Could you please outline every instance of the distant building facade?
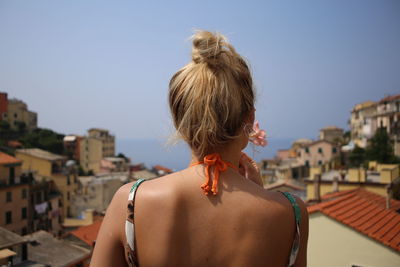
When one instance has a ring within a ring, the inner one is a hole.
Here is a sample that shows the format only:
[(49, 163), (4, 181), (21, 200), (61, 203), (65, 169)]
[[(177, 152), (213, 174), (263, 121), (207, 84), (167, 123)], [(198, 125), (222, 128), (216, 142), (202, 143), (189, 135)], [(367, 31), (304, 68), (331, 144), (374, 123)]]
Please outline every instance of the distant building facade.
[(88, 209), (92, 209), (98, 213), (104, 212), (107, 208), (111, 201), (115, 193), (121, 186), (129, 181), (129, 172), (121, 172), (123, 173), (101, 174), (103, 175), (91, 176), (79, 177), (79, 185), (76, 197), (74, 199), (72, 205), (73, 208), (71, 212), (72, 216), (76, 217), (80, 216)]
[(387, 189), (389, 185), (393, 183), (394, 180), (400, 178), (400, 164), (378, 164), (375, 162), (370, 162), (370, 166), (369, 169), (359, 168), (353, 168), (346, 170), (339, 170), (329, 169), (327, 165), (314, 167), (310, 168), (310, 177), (304, 181), (307, 185), (307, 199), (309, 200), (318, 199), (319, 197), (331, 192), (340, 191), (351, 189), (363, 188), (367, 190), (383, 196), (387, 196)]
[(339, 156), (339, 146), (331, 142), (323, 140), (319, 140), (308, 144), (298, 150), (298, 155), (297, 159), (305, 166), (320, 166), (326, 163), (331, 162), (334, 158)]
[(342, 141), (343, 139), (344, 132), (343, 129), (335, 126), (329, 126), (322, 128), (320, 131), (319, 139), (322, 140), (328, 141), (336, 144)]
[(64, 148), (68, 155), (69, 159), (72, 159), (76, 161), (76, 162), (80, 162), (80, 143), (82, 142), (83, 138), (82, 136), (74, 135), (68, 135), (64, 137), (63, 142)]
[(92, 128), (88, 130), (88, 137), (91, 138), (95, 138), (101, 141), (102, 143), (102, 157), (111, 157), (115, 156), (115, 136), (110, 134), (108, 130), (104, 129), (96, 128)]
[(70, 202), (75, 193), (78, 183), (77, 176), (77, 172), (75, 169), (66, 167), (66, 157), (51, 153), (47, 151), (35, 148), (30, 149), (20, 149), (16, 150), (16, 157), (22, 160), (23, 164), (22, 166), (23, 170), (34, 172), (41, 176), (45, 179), (53, 181), (56, 187), (62, 195), (62, 210), (63, 218), (70, 217), (71, 211)]
[(400, 156), (400, 94), (396, 95), (390, 96), (384, 98), (380, 100), (377, 106), (376, 122), (378, 127), (384, 127), (389, 135), (393, 146), (395, 155)]
[(358, 104), (352, 109), (351, 114), (350, 123), (351, 135), (351, 139), (358, 147), (365, 148), (368, 144), (368, 140), (375, 134), (377, 127), (377, 122), (376, 118), (377, 110), (377, 104), (372, 101), (368, 101)]
[(28, 179), (22, 175), (22, 161), (16, 158), (2, 152), (0, 152), (0, 227), (3, 227), (8, 230), (20, 234), (28, 234), (28, 229), (29, 187)]
[(11, 128), (11, 129), (18, 130), (19, 127), (21, 127), (20, 124), (24, 124), (27, 131), (32, 131), (37, 128), (37, 113), (35, 112), (29, 111), (26, 103), (20, 100), (16, 99), (8, 99), (8, 94), (0, 92), (0, 119), (8, 122)]
[(88, 129), (88, 136), (83, 137), (83, 138), (80, 142), (80, 165), (85, 172), (92, 171), (95, 173), (99, 173), (101, 168), (101, 159), (108, 157), (115, 157), (115, 136), (111, 135), (108, 130), (96, 128)]
[(29, 204), (29, 210), (30, 212), (28, 217), (29, 225), (29, 233), (41, 230), (51, 233), (55, 236), (61, 236), (63, 233), (61, 224), (63, 219), (62, 200), (62, 196), (57, 190), (53, 181), (44, 179), (40, 176), (35, 175), (35, 177), (31, 180), (29, 196), (30, 201)]

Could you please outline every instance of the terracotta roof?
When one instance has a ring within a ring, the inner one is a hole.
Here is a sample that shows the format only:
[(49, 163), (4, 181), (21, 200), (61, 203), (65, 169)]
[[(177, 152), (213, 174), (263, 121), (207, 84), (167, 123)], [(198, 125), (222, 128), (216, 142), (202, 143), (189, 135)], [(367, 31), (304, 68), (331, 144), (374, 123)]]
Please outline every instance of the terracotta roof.
[(361, 110), (367, 108), (371, 107), (375, 105), (376, 105), (376, 103), (372, 101), (366, 101), (361, 103), (360, 103), (356, 105), (355, 106), (352, 111), (352, 112)]
[(16, 153), (21, 153), (35, 157), (51, 161), (61, 160), (65, 160), (67, 158), (64, 156), (52, 153), (48, 151), (43, 150), (38, 148), (31, 148), (29, 149), (18, 149), (17, 148)]
[(170, 169), (160, 165), (155, 165), (153, 168), (159, 171), (163, 171), (167, 173), (171, 173), (174, 172)]
[(85, 226), (80, 227), (76, 230), (72, 231), (71, 234), (72, 234), (78, 238), (83, 241), (90, 246), (93, 246), (97, 238), (97, 235), (99, 231), (102, 221), (103, 220), (100, 220), (96, 221), (92, 224)]
[(22, 161), (14, 157), (2, 152), (0, 152), (0, 164), (10, 164), (21, 163)]
[(379, 103), (390, 102), (395, 100), (400, 99), (400, 94), (398, 94), (396, 95), (387, 96), (387, 97), (381, 99)]
[(8, 141), (7, 145), (10, 147), (17, 148), (23, 147), (23, 144), (20, 142), (13, 140), (9, 141)]
[(322, 197), (324, 202), (306, 207), (309, 213), (313, 213), (318, 211), (326, 215), (339, 222), (344, 224), (365, 235), (399, 252), (400, 252), (400, 215), (398, 211), (400, 210), (400, 201), (391, 199), (389, 209), (386, 208), (386, 198), (377, 194), (365, 190), (361, 188), (352, 190), (328, 194)]

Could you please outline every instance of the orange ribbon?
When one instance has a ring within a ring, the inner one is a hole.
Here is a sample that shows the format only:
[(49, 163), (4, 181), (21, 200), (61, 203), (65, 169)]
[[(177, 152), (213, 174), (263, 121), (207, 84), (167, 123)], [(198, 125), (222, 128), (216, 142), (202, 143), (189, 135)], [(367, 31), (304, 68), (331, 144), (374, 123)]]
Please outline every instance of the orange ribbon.
[[(205, 156), (203, 161), (198, 162), (190, 165), (191, 166), (202, 164), (206, 164), (205, 168), (206, 180), (205, 182), (201, 187), (206, 196), (207, 195), (212, 191), (213, 195), (217, 195), (218, 191), (218, 184), (220, 172), (226, 171), (228, 167), (230, 167), (236, 170), (238, 168), (229, 162), (223, 161), (218, 153), (214, 153)], [(212, 183), (211, 182), (211, 174), (210, 176), (211, 167), (214, 167), (214, 177)]]

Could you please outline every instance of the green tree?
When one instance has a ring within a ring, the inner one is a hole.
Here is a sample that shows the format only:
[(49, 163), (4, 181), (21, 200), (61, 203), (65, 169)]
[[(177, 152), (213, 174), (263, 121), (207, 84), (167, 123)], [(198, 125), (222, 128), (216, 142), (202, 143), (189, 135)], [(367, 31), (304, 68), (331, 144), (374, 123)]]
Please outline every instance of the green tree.
[(356, 145), (355, 147), (350, 153), (348, 158), (350, 167), (359, 167), (365, 162), (366, 158), (366, 150)]
[(380, 163), (394, 163), (399, 162), (399, 158), (395, 157), (389, 135), (384, 127), (379, 127), (374, 136), (370, 139), (369, 144), (366, 150), (366, 158), (371, 161), (376, 161)]
[(19, 140), (23, 143), (25, 147), (30, 148), (39, 148), (58, 154), (64, 154), (63, 139), (64, 135), (59, 134), (49, 129), (38, 128), (33, 131), (22, 136)]

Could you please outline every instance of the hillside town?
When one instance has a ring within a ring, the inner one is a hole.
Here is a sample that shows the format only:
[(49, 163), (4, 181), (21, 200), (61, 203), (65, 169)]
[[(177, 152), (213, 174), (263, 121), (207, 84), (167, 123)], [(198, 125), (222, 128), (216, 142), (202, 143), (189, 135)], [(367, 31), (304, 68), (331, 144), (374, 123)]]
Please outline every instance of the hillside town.
[[(140, 179), (153, 179), (173, 172), (169, 167), (158, 165), (148, 167), (141, 163), (135, 163), (121, 153), (116, 152), (116, 138), (109, 130), (95, 127), (88, 129), (85, 135), (70, 134), (62, 135), (47, 129), (38, 128), (38, 114), (29, 110), (28, 105), (21, 100), (9, 98), (7, 92), (0, 93), (0, 266), (89, 266), (91, 255), (104, 214), (114, 194), (121, 185)], [(398, 266), (400, 260), (400, 94), (384, 97), (376, 102), (370, 101), (356, 104), (350, 112), (348, 130), (329, 125), (320, 130), (318, 140), (299, 138), (288, 148), (277, 151), (275, 157), (262, 160), (259, 165), (265, 189), (275, 191), (288, 191), (298, 196), (307, 203), (310, 222), (310, 229), (308, 250), (310, 266), (342, 266)]]

